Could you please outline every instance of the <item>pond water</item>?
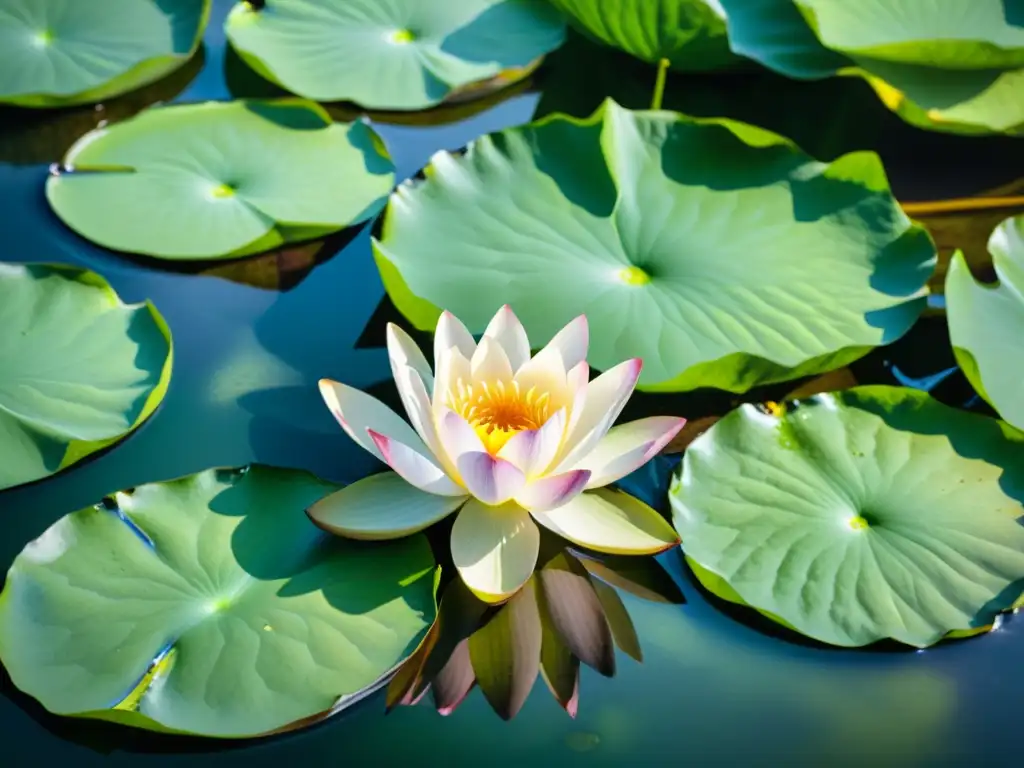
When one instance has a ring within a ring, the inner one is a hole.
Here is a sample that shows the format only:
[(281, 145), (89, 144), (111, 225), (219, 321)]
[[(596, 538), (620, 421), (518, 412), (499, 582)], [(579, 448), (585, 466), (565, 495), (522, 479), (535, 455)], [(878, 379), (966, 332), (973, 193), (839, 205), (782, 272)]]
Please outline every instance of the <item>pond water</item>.
[[(583, 765), (892, 765), (1017, 764), (1006, 736), (1015, 733), (1021, 696), (1024, 620), (1010, 617), (986, 637), (918, 652), (895, 649), (844, 651), (798, 642), (728, 614), (696, 588), (677, 551), (661, 558), (689, 599), (685, 606), (651, 604), (624, 595), (646, 656), (643, 665), (622, 657), (612, 680), (584, 668), (578, 718), (570, 719), (538, 682), (523, 711), (511, 722), (500, 721), (477, 690), (454, 714), (444, 719), (426, 704), (384, 714), (381, 695), (319, 726), (283, 737), (237, 743), (164, 737), (94, 722), (53, 717), (2, 678), (0, 729), (4, 765), (217, 765), (229, 760), (250, 765)], [(370, 251), (369, 229), (265, 258), (190, 273), (176, 272), (104, 251), (76, 237), (55, 219), (42, 196), (45, 173), (75, 138), (105, 119), (118, 119), (156, 100), (192, 101), (261, 94), (226, 48), (221, 24), (232, 2), (217, 0), (200, 61), (153, 89), (105, 105), (39, 115), (13, 110), (0, 111), (0, 259), (81, 264), (104, 275), (126, 301), (153, 300), (175, 334), (175, 370), (169, 393), (158, 414), (123, 444), (53, 479), (0, 494), (0, 563), (4, 572), (23, 546), (63, 515), (120, 488), (180, 476), (211, 467), (261, 463), (306, 469), (333, 480), (352, 481), (372, 470), (372, 460), (341, 433), (321, 402), (315, 382), (326, 376), (365, 388), (391, 380), (382, 332), (390, 311)], [(900, 199), (931, 199), (973, 193), (1021, 176), (1024, 154), (1019, 145), (911, 132), (885, 111), (860, 100), (862, 84), (779, 85), (788, 94), (772, 107), (763, 82), (734, 76), (680, 85), (666, 105), (704, 115), (726, 107), (737, 117), (753, 120), (760, 114), (819, 155), (871, 147), (883, 153)], [(541, 111), (587, 112), (607, 93), (633, 107), (649, 102), (643, 67), (602, 82), (588, 58), (604, 56), (578, 43), (558, 54), (533, 87), (491, 99), (488, 105), (439, 110), (440, 125), (374, 123), (393, 155), (399, 179), (411, 176), (439, 149), (455, 149), (485, 133), (528, 121)], [(941, 314), (923, 319), (908, 337), (854, 365), (859, 382), (922, 385), (949, 402), (967, 403), (970, 390), (957, 372), (935, 377), (954, 366)], [(691, 419), (729, 409), (729, 396), (639, 397), (628, 413), (679, 413)], [(632, 480), (633, 490), (653, 498), (657, 492), (646, 473)], [(616, 58), (605, 73), (625, 66)]]

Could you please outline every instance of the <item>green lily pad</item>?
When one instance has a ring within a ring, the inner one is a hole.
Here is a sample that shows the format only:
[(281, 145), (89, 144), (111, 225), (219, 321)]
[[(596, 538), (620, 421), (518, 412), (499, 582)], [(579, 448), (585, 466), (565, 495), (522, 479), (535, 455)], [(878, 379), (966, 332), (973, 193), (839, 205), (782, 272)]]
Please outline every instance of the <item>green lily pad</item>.
[(435, 565), (427, 539), (419, 535), (384, 544), (364, 544), (332, 537), (315, 528), (302, 511), (336, 488), (303, 472), (256, 466), (241, 470), (209, 470), (180, 480), (152, 484), (115, 494), (103, 503), (65, 516), (23, 550), (10, 569), (0, 601), (0, 656), (15, 685), (55, 713), (104, 719), (136, 727), (222, 737), (246, 737), (299, 727), (326, 717), (384, 683), (388, 675), (412, 652), (434, 617), (433, 580)]
[(171, 335), (165, 322), (152, 304), (125, 305), (103, 278), (89, 271), (66, 266), (35, 264), (0, 264), (0, 485), (2, 489), (44, 478), (123, 438), (149, 417), (165, 396), (172, 369)]
[(199, 46), (210, 11), (211, 0), (0, 0), (0, 102), (27, 107), (58, 107), (99, 101), (131, 91), (162, 78), (185, 64)]
[(865, 0), (856, 4), (806, 0), (720, 0), (727, 14), (731, 49), (785, 75), (802, 79), (816, 79), (837, 75), (864, 77), (885, 104), (907, 122), (922, 128), (964, 134), (1006, 133), (1013, 135), (1024, 133), (1024, 2), (1020, 0), (953, 0), (944, 7), (912, 0)]
[(788, 140), (749, 125), (721, 119), (697, 119), (669, 112), (631, 112), (608, 100), (591, 118), (579, 120), (559, 115), (478, 139), (460, 156), (437, 154), (422, 180), (405, 183), (392, 195), (375, 248), (384, 284), (397, 308), (420, 329), (432, 329), (443, 306), (479, 333), (502, 304), (511, 304), (535, 343), (547, 342), (570, 319), (584, 312), (590, 322), (590, 364), (605, 371), (628, 357), (643, 357), (642, 389), (679, 390), (713, 387), (736, 392), (839, 367), (904, 334), (925, 307), (925, 283), (935, 265), (935, 250), (925, 230), (910, 223), (891, 195), (878, 156), (865, 152), (847, 154), (829, 165), (813, 161)]
[(1021, 501), (1024, 497), (1024, 435), (1003, 422), (946, 407), (922, 392), (905, 388), (864, 387), (800, 400), (783, 411), (770, 413), (750, 404), (732, 412), (690, 445), (670, 490), (674, 521), (685, 551), (710, 589), (758, 610), (809, 637), (839, 646), (861, 646), (888, 638), (916, 647), (929, 646), (951, 633), (961, 636), (984, 630), (1002, 611), (1012, 608), (1024, 589), (1024, 532)]
[(437, 3), (420, 0), (318, 0), (268, 0), (260, 9), (244, 1), (234, 7), (226, 22), (226, 33), (237, 53), (261, 76), (296, 94), (320, 101), (351, 101), (372, 109), (418, 110), (437, 105), (465, 88), (519, 69), (525, 74), (541, 57), (563, 44), (565, 29), (564, 18), (545, 0), (446, 0)]
[(738, 59), (729, 49), (724, 12), (718, 0), (552, 0), (553, 4), (567, 14), (572, 24), (591, 37), (649, 63), (656, 64), (665, 57), (675, 69), (696, 71), (716, 69), (734, 64)]
[(287, 243), (313, 239), (372, 218), (384, 204), (394, 181), (394, 168), (380, 139), (365, 123), (335, 124), (319, 105), (299, 100), (215, 102), (150, 109), (127, 121), (87, 133), (67, 152), (61, 172), (50, 175), (45, 190), (53, 210), (67, 225), (86, 238), (111, 249), (176, 260), (230, 258), (266, 251)]
[(1020, 352), (1024, 333), (1024, 215), (1005, 220), (993, 233), (989, 241), (989, 249), (999, 282), (997, 286), (980, 285), (973, 278), (962, 253), (954, 254), (947, 276), (945, 290), (950, 338), (958, 361), (973, 386), (1006, 421), (1024, 430), (1024, 355)]

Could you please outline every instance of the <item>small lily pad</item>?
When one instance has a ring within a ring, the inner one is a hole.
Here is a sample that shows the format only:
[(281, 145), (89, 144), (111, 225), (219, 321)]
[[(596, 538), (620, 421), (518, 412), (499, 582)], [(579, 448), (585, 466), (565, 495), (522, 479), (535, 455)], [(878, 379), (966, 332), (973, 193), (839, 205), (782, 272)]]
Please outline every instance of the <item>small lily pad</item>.
[(152, 304), (125, 305), (105, 280), (90, 271), (65, 266), (36, 264), (28, 265), (0, 263), (0, 490), (44, 478), (123, 438), (149, 417), (165, 396), (172, 368), (171, 335), (163, 319)]
[(1005, 420), (1020, 429), (1024, 428), (1024, 265), (1024, 215), (1005, 220), (993, 233), (988, 243), (999, 284), (995, 286), (982, 285), (975, 282), (961, 252), (954, 255), (947, 277), (945, 291), (950, 338), (958, 361), (973, 386)]
[(17, 0), (0, 0), (0, 102), (27, 107), (58, 107), (100, 101), (128, 92), (160, 79), (185, 64), (199, 46), (210, 11), (210, 0)]
[(815, 162), (784, 138), (749, 125), (722, 119), (697, 119), (670, 112), (631, 112), (608, 100), (591, 118), (579, 120), (560, 115), (477, 139), (463, 155), (437, 154), (421, 180), (404, 183), (393, 193), (374, 246), (385, 286), (396, 307), (420, 329), (432, 329), (444, 306), (479, 334), (502, 303), (511, 305), (536, 343), (545, 342), (576, 315), (586, 313), (590, 326), (590, 363), (602, 371), (631, 356), (644, 359), (641, 388), (667, 390), (713, 387), (736, 392), (839, 367), (905, 334), (925, 307), (925, 284), (935, 265), (935, 249), (924, 229), (910, 223), (891, 195), (878, 156), (867, 152), (850, 153), (829, 164)]
[(730, 50), (727, 37), (725, 14), (718, 0), (552, 0), (553, 4), (567, 14), (573, 24), (591, 37), (649, 63), (656, 64), (665, 57), (675, 69), (693, 71), (710, 70), (734, 64), (739, 60)]
[(510, 74), (509, 81), (527, 75), (541, 57), (563, 44), (565, 29), (564, 18), (545, 0), (445, 0), (436, 3), (419, 0), (318, 0), (268, 0), (258, 6), (243, 1), (234, 7), (226, 23), (226, 33), (236, 51), (261, 76), (296, 94), (320, 101), (351, 101), (372, 109), (418, 110), (434, 106), (479, 83)]
[(100, 718), (136, 727), (222, 737), (247, 737), (298, 727), (325, 718), (379, 686), (415, 647), (434, 617), (433, 576), (435, 565), (427, 539), (419, 535), (386, 544), (358, 543), (328, 536), (311, 524), (302, 510), (336, 488), (303, 472), (256, 466), (243, 470), (210, 470), (180, 480), (141, 486), (64, 517), (23, 550), (8, 573), (0, 604), (0, 655), (15, 685), (58, 714)]
[(47, 179), (46, 196), (57, 215), (80, 235), (111, 249), (176, 260), (228, 258), (266, 251), (287, 243), (313, 239), (372, 218), (384, 204), (394, 181), (394, 168), (380, 139), (365, 123), (335, 124), (321, 107), (308, 101), (290, 100), (217, 102), (150, 109), (127, 121), (87, 133), (68, 151), (62, 167)]
[(950, 0), (943, 6), (911, 0), (864, 0), (855, 4), (810, 0), (719, 0), (727, 12), (731, 49), (791, 78), (817, 79), (837, 74), (864, 77), (887, 106), (912, 125), (933, 130), (970, 134), (1001, 132), (1014, 135), (1024, 132), (1024, 2), (1020, 0)]
[(1011, 608), (1024, 590), (1024, 508), (1024, 435), (1003, 422), (947, 407), (918, 390), (886, 387), (865, 387), (813, 397), (770, 413), (750, 404), (732, 412), (690, 445), (669, 495), (684, 550), (702, 581), (715, 593), (750, 606), (809, 637), (839, 646), (861, 646), (889, 638), (918, 648), (930, 645), (948, 635), (965, 636), (990, 626), (1001, 611)]

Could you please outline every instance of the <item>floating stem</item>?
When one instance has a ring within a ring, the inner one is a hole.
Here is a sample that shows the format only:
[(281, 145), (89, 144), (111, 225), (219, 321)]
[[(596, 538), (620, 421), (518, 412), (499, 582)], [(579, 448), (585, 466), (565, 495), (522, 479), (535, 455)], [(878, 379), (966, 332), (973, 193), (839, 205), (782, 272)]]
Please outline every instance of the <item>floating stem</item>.
[(904, 202), (900, 205), (908, 216), (917, 216), (990, 210), (997, 210), (1005, 208), (1024, 208), (1024, 196), (983, 197), (959, 198), (943, 200), (914, 202)]
[(659, 62), (658, 73), (651, 105), (651, 110), (658, 110), (662, 109), (663, 100), (667, 77), (668, 69), (670, 65), (670, 61), (666, 58), (662, 58)]

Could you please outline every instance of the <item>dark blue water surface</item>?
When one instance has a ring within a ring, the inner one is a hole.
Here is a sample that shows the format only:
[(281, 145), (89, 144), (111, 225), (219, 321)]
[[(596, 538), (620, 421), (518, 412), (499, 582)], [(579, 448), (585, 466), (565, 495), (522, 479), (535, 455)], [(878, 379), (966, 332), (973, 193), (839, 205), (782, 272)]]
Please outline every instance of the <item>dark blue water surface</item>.
[[(737, 620), (695, 588), (676, 551), (662, 558), (690, 600), (686, 606), (655, 605), (625, 596), (647, 658), (641, 666), (623, 657), (613, 680), (584, 669), (579, 716), (571, 720), (538, 683), (523, 711), (509, 724), (496, 717), (477, 690), (452, 716), (443, 719), (425, 704), (384, 715), (380, 696), (315, 728), (279, 738), (237, 743), (171, 738), (96, 723), (52, 717), (3, 679), (0, 700), (0, 765), (222, 765), (227, 761), (256, 766), (434, 765), (555, 766), (584, 765), (1017, 765), (1013, 743), (1024, 698), (1024, 622), (1011, 617), (986, 637), (918, 652), (893, 649), (846, 651), (799, 643)], [(341, 433), (321, 402), (314, 382), (325, 375), (365, 388), (390, 378), (383, 341), (383, 291), (371, 254), (368, 229), (331, 240), (312, 260), (306, 248), (209, 274), (176, 273), (94, 247), (66, 230), (49, 211), (42, 193), (46, 172), (75, 138), (105, 119), (118, 119), (156, 100), (190, 101), (256, 95), (267, 90), (227, 52), (221, 24), (231, 2), (217, 0), (200, 61), (155, 88), (104, 105), (58, 112), (0, 110), (0, 259), (82, 264), (103, 274), (126, 301), (153, 300), (173, 328), (176, 360), (169, 395), (157, 415), (128, 440), (102, 456), (41, 483), (0, 494), (0, 566), (5, 570), (23, 546), (64, 514), (95, 502), (112, 490), (219, 467), (256, 462), (302, 468), (334, 480), (352, 481), (372, 470), (372, 460)], [(791, 134), (822, 159), (855, 148), (876, 148), (887, 162), (897, 194), (906, 200), (974, 193), (1022, 174), (1024, 151), (1005, 140), (958, 139), (910, 130), (879, 106), (859, 81), (795, 85), (757, 72), (670, 82), (667, 105), (697, 114), (728, 113)], [(478, 136), (557, 110), (587, 113), (607, 94), (635, 108), (648, 102), (650, 69), (575, 41), (551, 60), (532, 88), (502, 96), (471, 116), (448, 108), (431, 117), (440, 125), (389, 124), (379, 116), (373, 122), (391, 150), (401, 179), (413, 174), (438, 150), (459, 148)], [(937, 382), (928, 378), (952, 366), (942, 318), (927, 318), (905, 339), (854, 366), (861, 381), (935, 384), (938, 395), (965, 403), (966, 389), (958, 373)], [(701, 416), (730, 407), (728, 396), (640, 399), (630, 410)], [(633, 478), (634, 490), (656, 497), (655, 471)]]

